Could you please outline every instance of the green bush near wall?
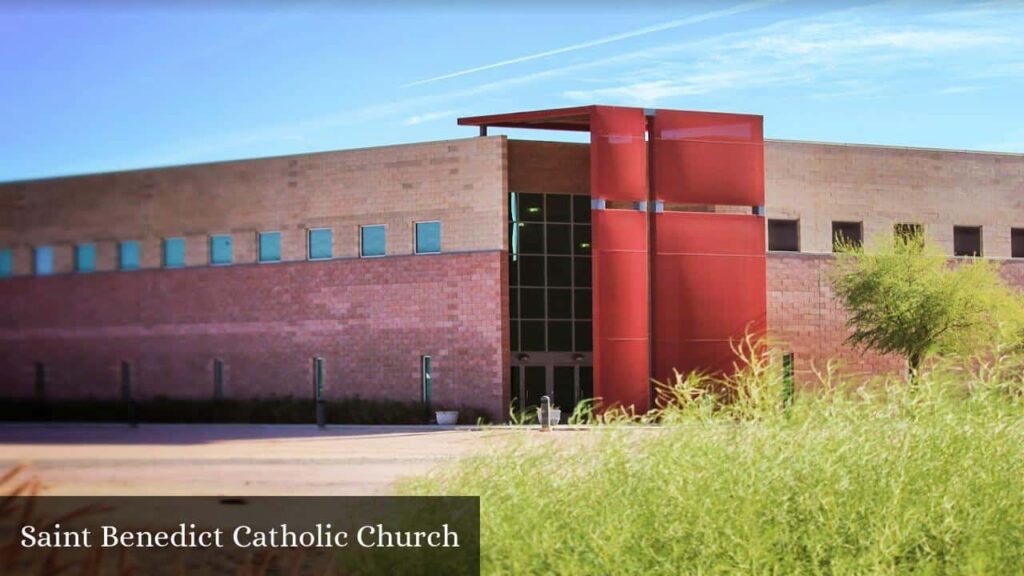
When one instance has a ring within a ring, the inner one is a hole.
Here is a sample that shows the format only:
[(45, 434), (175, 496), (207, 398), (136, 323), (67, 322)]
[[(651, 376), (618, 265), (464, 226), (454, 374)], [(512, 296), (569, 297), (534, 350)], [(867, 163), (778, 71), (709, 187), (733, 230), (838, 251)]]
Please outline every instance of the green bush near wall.
[[(273, 424), (315, 424), (315, 403), (311, 400), (288, 397), (257, 399), (194, 400), (157, 397), (151, 400), (141, 401), (136, 405), (137, 418), (140, 423), (250, 423)], [(48, 401), (43, 403), (31, 399), (0, 399), (0, 421), (109, 422), (128, 422), (132, 416), (128, 402), (94, 399)], [(408, 425), (428, 423), (430, 417), (421, 403), (353, 398), (326, 402), (327, 424), (349, 424)], [(475, 424), (482, 414), (470, 408), (462, 408), (460, 412), (460, 423)]]

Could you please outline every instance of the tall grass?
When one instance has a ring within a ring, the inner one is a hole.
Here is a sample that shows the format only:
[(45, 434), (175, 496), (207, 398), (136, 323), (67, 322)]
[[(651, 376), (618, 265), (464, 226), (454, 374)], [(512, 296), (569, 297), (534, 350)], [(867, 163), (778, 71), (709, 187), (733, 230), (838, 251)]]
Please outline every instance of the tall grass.
[(657, 427), (623, 425), (638, 419), (609, 414), (590, 433), (528, 434), (507, 448), (466, 460), (450, 471), (403, 486), (406, 493), (481, 495), (483, 573), (511, 574), (1024, 574), (1024, 407), (1019, 397), (1024, 365), (1017, 356), (999, 353), (967, 363), (937, 365), (911, 388), (901, 381), (848, 382), (826, 370), (814, 393), (800, 394), (788, 409), (780, 401), (781, 369), (769, 354), (726, 381), (683, 374), (662, 391), (663, 407), (649, 419), (664, 423)]

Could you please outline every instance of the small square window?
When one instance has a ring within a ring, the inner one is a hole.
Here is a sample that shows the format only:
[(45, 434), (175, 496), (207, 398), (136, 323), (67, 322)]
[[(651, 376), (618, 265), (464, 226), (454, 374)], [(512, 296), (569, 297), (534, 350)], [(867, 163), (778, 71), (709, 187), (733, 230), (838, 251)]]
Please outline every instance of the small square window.
[(36, 275), (49, 275), (53, 273), (53, 248), (48, 246), (35, 247), (34, 254), (34, 270)]
[(799, 239), (798, 220), (778, 220), (770, 219), (768, 222), (768, 251), (784, 251), (799, 252)]
[(310, 229), (308, 232), (308, 260), (318, 260), (329, 259), (333, 257), (333, 230), (329, 228), (322, 228), (318, 229)]
[(846, 244), (852, 246), (861, 246), (863, 242), (863, 227), (862, 222), (844, 222), (832, 221), (832, 233), (833, 251), (837, 250), (839, 246)]
[(168, 238), (164, 240), (163, 249), (163, 264), (165, 268), (180, 268), (185, 266), (185, 252), (186, 244), (184, 238)]
[(5, 278), (13, 276), (13, 252), (9, 249), (0, 250), (0, 278)]
[(982, 255), (982, 227), (954, 226), (954, 254), (957, 256), (972, 256), (976, 257)]
[(370, 225), (368, 226), (362, 226), (360, 232), (361, 257), (374, 257), (386, 255), (386, 227), (383, 225)]
[(1011, 256), (1014, 258), (1024, 258), (1024, 228), (1013, 228), (1011, 231)]
[(77, 272), (84, 273), (93, 272), (95, 269), (96, 249), (94, 244), (81, 244), (76, 246), (75, 253), (75, 268)]
[(415, 228), (416, 254), (422, 254), (441, 253), (441, 223), (437, 221), (431, 222), (416, 222)]
[(924, 229), (921, 224), (911, 223), (898, 223), (894, 225), (894, 234), (897, 239), (901, 239), (905, 241), (914, 238), (919, 238), (923, 237)]
[(232, 235), (215, 235), (210, 237), (210, 265), (227, 265), (232, 263), (233, 259)]
[(135, 270), (139, 268), (140, 264), (140, 247), (138, 241), (123, 241), (119, 243), (119, 269), (124, 270)]
[(277, 262), (281, 261), (281, 232), (262, 232), (258, 234), (258, 262)]

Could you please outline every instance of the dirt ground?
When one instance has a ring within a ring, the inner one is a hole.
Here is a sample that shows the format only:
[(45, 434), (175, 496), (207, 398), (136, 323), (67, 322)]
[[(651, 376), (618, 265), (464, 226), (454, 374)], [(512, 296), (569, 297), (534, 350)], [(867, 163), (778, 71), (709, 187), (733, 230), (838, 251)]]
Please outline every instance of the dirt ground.
[(43, 480), (45, 494), (56, 495), (353, 495), (386, 494), (400, 477), (422, 474), (453, 460), (487, 448), (526, 431), (511, 429), (444, 428), (421, 426), (330, 426), (323, 430), (305, 425), (143, 425), (135, 429), (122, 425), (78, 424), (0, 424), (0, 471), (22, 463), (29, 463), (31, 472)]

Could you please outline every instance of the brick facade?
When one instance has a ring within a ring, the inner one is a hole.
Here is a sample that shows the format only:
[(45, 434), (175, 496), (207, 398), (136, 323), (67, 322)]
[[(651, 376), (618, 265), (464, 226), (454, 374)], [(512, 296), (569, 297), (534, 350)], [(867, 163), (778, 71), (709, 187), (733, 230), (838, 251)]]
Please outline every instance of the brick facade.
[(413, 225), (415, 221), (441, 220), (444, 252), (506, 249), (507, 204), (505, 197), (506, 139), (501, 136), (111, 173), (0, 184), (0, 248), (14, 249), (15, 275), (32, 275), (31, 248), (40, 244), (54, 247), (55, 273), (72, 272), (74, 244), (88, 242), (97, 244), (97, 271), (116, 270), (117, 241), (130, 240), (141, 243), (141, 268), (161, 267), (161, 241), (169, 237), (185, 237), (187, 266), (205, 266), (209, 263), (208, 240), (211, 234), (233, 234), (235, 263), (255, 263), (257, 232), (281, 231), (283, 261), (305, 260), (308, 228), (333, 227), (334, 258), (358, 257), (360, 225), (386, 224), (388, 255), (413, 254)]
[[(5, 395), (32, 395), (35, 361), (46, 365), (48, 397), (120, 397), (119, 363), (132, 362), (139, 396), (212, 397), (214, 358), (224, 360), (227, 397), (312, 396), (312, 357), (325, 357), (328, 398), (359, 397), (417, 401), (421, 398), (420, 355), (433, 357), (434, 404), (472, 406), (503, 418), (508, 402), (507, 237), (506, 139), (501, 136), (0, 184), (0, 249), (13, 249), (16, 277), (0, 281), (0, 387)], [(387, 226), (387, 257), (359, 259), (359, 225)], [(441, 221), (441, 255), (414, 255), (414, 222)], [(306, 262), (308, 228), (333, 227), (333, 260)], [(257, 232), (281, 231), (283, 262), (257, 264)], [(186, 238), (186, 268), (162, 269), (161, 242), (168, 237)], [(233, 265), (209, 266), (209, 236), (233, 234)], [(141, 271), (117, 271), (117, 242), (135, 240), (141, 245)], [(78, 243), (97, 244), (97, 273), (73, 274), (73, 248)], [(32, 277), (32, 246), (53, 246), (55, 269), (50, 277)]]
[(983, 255), (995, 258), (1010, 258), (1010, 232), (1013, 227), (1024, 228), (1024, 154), (1010, 154), (778, 141), (765, 143), (766, 181), (766, 209), (768, 218), (799, 219), (800, 252), (831, 253), (831, 221), (862, 222), (866, 241), (892, 233), (894, 223), (915, 223), (924, 225), (925, 234), (952, 256), (954, 226), (982, 226)]
[(132, 362), (139, 398), (162, 395), (197, 398), (212, 398), (214, 358), (225, 361), (226, 397), (312, 396), (312, 357), (326, 358), (326, 393), (329, 400), (353, 396), (411, 401), (420, 400), (420, 355), (433, 356), (433, 399), (436, 404), (475, 406), (499, 418), (505, 414), (508, 364), (507, 321), (503, 321), (504, 261), (501, 251), (457, 254), (171, 270), (11, 279), (0, 283), (0, 368), (6, 394), (25, 396), (33, 394), (33, 362), (43, 362), (47, 368), (47, 397), (120, 398), (120, 362)]
[[(846, 375), (859, 375), (896, 373), (906, 370), (904, 358), (873, 353), (864, 353), (845, 344), (845, 340), (850, 333), (846, 325), (847, 316), (841, 304), (833, 295), (828, 274), (835, 257), (826, 254), (770, 253), (767, 260), (768, 320), (771, 341), (794, 354), (797, 374), (803, 382), (815, 381), (814, 370), (824, 370), (829, 360), (834, 360), (840, 372)], [(1009, 284), (1024, 291), (1024, 260), (1005, 260), (1000, 263), (1002, 274)]]
[[(140, 395), (211, 396), (214, 357), (225, 361), (227, 396), (312, 395), (311, 358), (321, 354), (327, 361), (327, 395), (419, 400), (419, 356), (430, 353), (434, 360), (434, 398), (437, 403), (475, 406), (503, 418), (509, 399), (509, 336), (507, 275), (507, 192), (589, 194), (589, 150), (586, 144), (507, 140), (501, 136), (0, 184), (0, 249), (13, 249), (15, 278), (0, 281), (0, 389), (5, 394), (31, 395), (34, 361), (47, 365), (49, 396), (119, 396), (119, 362), (132, 361)], [(986, 256), (1008, 257), (1010, 227), (1024, 227), (1024, 156), (771, 141), (766, 147), (766, 201), (768, 218), (798, 218), (802, 253), (769, 253), (767, 264), (768, 324), (772, 339), (793, 351), (802, 378), (833, 357), (849, 372), (902, 371), (903, 359), (864, 355), (845, 346), (845, 318), (828, 285), (831, 220), (863, 221), (866, 237), (889, 232), (894, 222), (918, 223), (951, 253), (953, 225), (981, 225)], [(414, 256), (414, 222), (441, 220), (443, 254)], [(387, 226), (387, 257), (359, 259), (359, 225)], [(306, 263), (308, 228), (332, 227), (334, 260)], [(281, 231), (283, 263), (257, 264), (257, 232)], [(186, 268), (161, 270), (161, 241), (169, 237), (186, 238)], [(234, 237), (232, 266), (209, 267), (209, 236), (228, 233)], [(80, 242), (97, 244), (97, 273), (73, 275), (73, 247)], [(142, 271), (116, 271), (118, 241), (140, 241)], [(32, 277), (32, 246), (54, 247), (55, 275)], [(1005, 277), (1024, 288), (1024, 260), (1005, 261)]]

